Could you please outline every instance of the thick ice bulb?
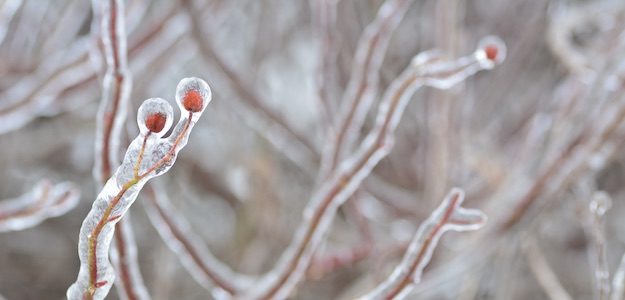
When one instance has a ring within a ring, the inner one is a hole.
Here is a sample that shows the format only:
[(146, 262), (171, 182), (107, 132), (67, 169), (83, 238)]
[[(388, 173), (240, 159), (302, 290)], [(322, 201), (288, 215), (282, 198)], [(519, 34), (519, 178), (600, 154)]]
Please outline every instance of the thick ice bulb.
[(143, 102), (139, 109), (137, 116), (137, 120), (141, 133), (144, 134), (150, 133), (159, 137), (166, 133), (172, 125), (173, 119), (173, 110), (170, 104), (166, 100), (159, 98), (152, 98)]
[(193, 77), (189, 78), (185, 78), (181, 80), (177, 87), (176, 96), (176, 100), (181, 110), (184, 112), (198, 113), (203, 111), (211, 100), (212, 98), (210, 87), (208, 85), (204, 80), (198, 78)]
[(480, 62), (485, 68), (490, 69), (496, 65), (500, 64), (506, 59), (507, 49), (504, 42), (498, 37), (494, 36), (488, 36), (481, 39), (479, 43), (478, 48), (476, 52), (476, 56)]

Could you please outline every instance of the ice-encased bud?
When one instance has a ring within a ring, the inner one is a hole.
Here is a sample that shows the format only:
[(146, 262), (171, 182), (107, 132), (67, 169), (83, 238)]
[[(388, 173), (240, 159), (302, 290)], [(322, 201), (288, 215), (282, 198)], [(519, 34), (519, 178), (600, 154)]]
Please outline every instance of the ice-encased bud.
[(487, 36), (482, 38), (478, 44), (478, 47), (475, 53), (475, 56), (478, 60), (484, 69), (490, 69), (497, 65), (502, 63), (505, 59), (507, 54), (507, 48), (505, 44), (499, 37), (495, 36)]
[(173, 122), (173, 110), (170, 104), (165, 100), (161, 98), (150, 98), (152, 99), (145, 100), (139, 108), (137, 116), (137, 120), (140, 131), (143, 134), (147, 134), (148, 132), (159, 137), (163, 136), (170, 128)]
[(202, 113), (212, 98), (210, 87), (204, 80), (193, 77), (189, 78), (185, 78), (180, 81), (177, 87), (176, 94), (176, 100), (182, 112)]

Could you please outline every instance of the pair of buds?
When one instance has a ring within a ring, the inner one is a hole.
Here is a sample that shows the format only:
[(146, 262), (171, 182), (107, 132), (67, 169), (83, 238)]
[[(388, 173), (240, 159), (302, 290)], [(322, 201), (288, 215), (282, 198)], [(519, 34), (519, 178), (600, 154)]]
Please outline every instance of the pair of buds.
[[(140, 131), (142, 135), (151, 134), (161, 138), (170, 128), (173, 122), (173, 110), (170, 104), (165, 100), (161, 98), (150, 98), (142, 103), (138, 111), (137, 120)], [(182, 113), (188, 113), (191, 119), (194, 113), (202, 113), (211, 100), (211, 90), (206, 82), (198, 78), (184, 78), (179, 83), (176, 90), (176, 101)]]

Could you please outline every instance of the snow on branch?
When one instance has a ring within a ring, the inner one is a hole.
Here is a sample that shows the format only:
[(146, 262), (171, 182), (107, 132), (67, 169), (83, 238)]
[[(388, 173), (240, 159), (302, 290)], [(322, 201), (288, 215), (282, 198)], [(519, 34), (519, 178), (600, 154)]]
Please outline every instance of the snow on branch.
[(64, 214), (76, 206), (80, 196), (80, 192), (77, 186), (69, 182), (64, 182), (54, 185), (49, 180), (43, 180), (36, 184), (32, 191), (14, 199), (6, 200), (0, 202), (0, 232), (13, 231), (21, 230), (35, 226), (47, 219), (52, 217), (56, 217)]
[(420, 280), (423, 270), (431, 259), (434, 250), (441, 236), (447, 231), (472, 231), (481, 228), (485, 223), (487, 219), (485, 215), (480, 211), (475, 209), (465, 209), (460, 206), (464, 199), (464, 192), (460, 189), (454, 187), (439, 206), (421, 225), (413, 238), (409, 247), (400, 263), (394, 270), (388, 279), (382, 283), (370, 292), (359, 299), (363, 300), (386, 299), (401, 299), (405, 298)]
[(181, 118), (168, 138), (163, 136), (170, 128), (173, 121), (173, 109), (165, 99), (155, 98), (146, 100), (139, 109), (137, 116), (140, 133), (131, 143), (127, 150), (122, 163), (106, 183), (94, 202), (91, 210), (83, 222), (81, 229), (78, 248), (81, 265), (77, 280), (67, 291), (67, 299), (104, 299), (108, 293), (115, 277), (108, 256), (115, 225), (136, 199), (140, 191), (147, 181), (168, 171), (173, 165), (180, 150), (187, 144), (190, 133), (211, 99), (210, 87), (203, 80), (196, 78), (185, 78), (177, 85), (176, 100), (181, 111)]

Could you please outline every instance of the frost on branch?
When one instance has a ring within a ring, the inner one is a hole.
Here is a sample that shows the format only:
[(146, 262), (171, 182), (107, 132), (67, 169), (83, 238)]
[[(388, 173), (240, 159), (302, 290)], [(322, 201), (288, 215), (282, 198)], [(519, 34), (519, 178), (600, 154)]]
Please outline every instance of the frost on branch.
[(46, 180), (42, 180), (35, 186), (33, 190), (21, 196), (14, 199), (6, 200), (0, 202), (0, 232), (21, 230), (35, 226), (47, 219), (52, 217), (56, 217), (64, 214), (73, 208), (78, 202), (80, 194), (79, 190), (73, 183), (65, 182), (54, 185), (50, 182)]
[(79, 245), (80, 270), (76, 281), (67, 291), (68, 299), (102, 299), (107, 295), (114, 280), (114, 275), (108, 255), (115, 225), (136, 199), (139, 192), (148, 180), (167, 172), (176, 160), (178, 152), (185, 146), (192, 129), (211, 99), (210, 87), (202, 80), (195, 78), (184, 78), (177, 86), (176, 99), (183, 115), (169, 137), (162, 138), (172, 124), (173, 114), (171, 106), (165, 100), (158, 98), (148, 99), (139, 107), (138, 118), (140, 133), (131, 143), (120, 166), (106, 183), (94, 203), (90, 212), (83, 222), (80, 232)]
[(479, 229), (484, 225), (487, 219), (485, 215), (479, 210), (462, 208), (461, 205), (464, 199), (464, 192), (458, 188), (454, 188), (447, 196), (436, 210), (432, 212), (429, 218), (422, 223), (414, 237), (400, 264), (394, 270), (389, 278), (369, 293), (360, 298), (362, 300), (385, 299), (403, 299), (420, 280), (422, 272), (425, 267), (429, 262), (436, 246), (441, 236), (447, 231), (470, 231)]

